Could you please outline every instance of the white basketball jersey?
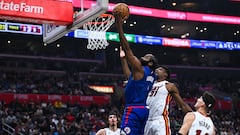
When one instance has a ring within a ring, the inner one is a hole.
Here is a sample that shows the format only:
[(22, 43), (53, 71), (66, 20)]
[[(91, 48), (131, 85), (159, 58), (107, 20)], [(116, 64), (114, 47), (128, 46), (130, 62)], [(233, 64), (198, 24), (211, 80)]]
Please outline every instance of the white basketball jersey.
[(189, 129), (189, 133), (187, 134), (192, 135), (212, 135), (214, 131), (214, 126), (212, 121), (210, 117), (205, 116), (198, 112), (194, 112), (195, 118), (195, 119), (192, 124), (191, 128)]
[(110, 130), (109, 128), (105, 128), (106, 134), (107, 135), (120, 135), (120, 129), (119, 128), (115, 131)]
[(148, 95), (146, 104), (148, 105), (150, 109), (149, 112), (149, 119), (153, 119), (162, 118), (162, 116), (168, 116), (169, 102), (170, 104), (171, 97), (167, 89), (166, 88), (166, 84), (170, 82), (166, 81), (160, 81), (162, 82), (158, 82), (154, 83), (152, 90), (150, 91)]

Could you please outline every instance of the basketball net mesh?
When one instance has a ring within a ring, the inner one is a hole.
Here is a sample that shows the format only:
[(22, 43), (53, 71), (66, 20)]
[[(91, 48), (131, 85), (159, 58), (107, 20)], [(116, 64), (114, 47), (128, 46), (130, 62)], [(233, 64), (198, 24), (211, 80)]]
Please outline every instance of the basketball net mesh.
[(87, 49), (96, 50), (100, 49), (104, 49), (110, 44), (107, 41), (106, 36), (106, 32), (114, 22), (115, 20), (115, 18), (110, 14), (104, 14), (94, 19), (90, 22), (88, 22), (83, 25), (83, 29), (88, 31), (89, 34), (88, 41)]

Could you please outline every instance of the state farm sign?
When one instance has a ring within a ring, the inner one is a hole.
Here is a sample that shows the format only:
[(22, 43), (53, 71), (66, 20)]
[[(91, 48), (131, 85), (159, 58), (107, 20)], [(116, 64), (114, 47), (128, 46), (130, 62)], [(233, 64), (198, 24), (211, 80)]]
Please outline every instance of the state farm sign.
[(9, 3), (2, 1), (0, 3), (0, 10), (12, 11), (16, 11), (29, 13), (42, 14), (44, 13), (44, 7), (40, 6), (28, 5), (28, 4), (24, 2), (20, 3), (14, 3), (13, 1)]
[(71, 2), (52, 0), (1, 0), (0, 3), (0, 19), (28, 22), (41, 24), (46, 23), (54, 24), (65, 25), (69, 24), (73, 22), (73, 7)]

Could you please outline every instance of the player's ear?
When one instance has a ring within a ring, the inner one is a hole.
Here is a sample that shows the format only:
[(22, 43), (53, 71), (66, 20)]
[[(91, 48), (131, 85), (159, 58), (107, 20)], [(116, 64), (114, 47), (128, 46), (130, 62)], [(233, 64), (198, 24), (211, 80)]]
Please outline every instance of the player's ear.
[(164, 72), (164, 78), (167, 79), (168, 75), (168, 74)]

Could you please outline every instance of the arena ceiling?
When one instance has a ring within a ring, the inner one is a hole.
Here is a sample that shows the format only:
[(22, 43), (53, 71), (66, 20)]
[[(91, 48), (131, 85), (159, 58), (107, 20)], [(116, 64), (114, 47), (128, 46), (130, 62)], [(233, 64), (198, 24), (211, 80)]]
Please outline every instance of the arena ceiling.
[[(159, 18), (138, 16), (136, 15), (131, 15), (125, 24), (125, 32), (131, 34), (148, 35), (179, 38), (184, 34), (189, 33), (189, 35), (185, 38), (194, 39), (198, 39), (228, 41), (240, 42), (240, 25), (232, 25), (228, 24), (212, 23), (188, 21), (175, 20)], [(43, 46), (42, 41), (42, 36), (41, 36), (7, 33), (0, 33), (1, 40), (0, 43), (1, 44), (0, 49), (1, 53), (20, 54), (47, 56), (61, 56), (66, 54), (67, 57), (71, 57), (91, 59), (100, 59), (96, 56), (103, 58), (109, 59), (110, 65), (115, 65), (119, 64), (119, 60), (112, 58), (118, 58), (119, 53), (115, 51), (115, 47), (118, 47), (119, 43), (117, 42), (111, 42), (111, 46), (106, 49), (106, 53), (101, 53), (104, 51), (95, 51), (87, 50), (86, 47), (87, 41), (83, 39), (76, 39), (72, 40), (72, 38), (65, 37), (59, 40), (61, 46), (57, 48), (55, 44), (47, 46)], [(116, 3), (123, 2), (129, 5), (159, 9), (188, 12), (234, 16), (240, 17), (240, 2), (237, 1), (221, 0), (158, 0), (110, 0), (110, 3)], [(215, 57), (218, 64), (224, 63), (224, 66), (240, 67), (239, 55), (239, 51), (225, 51), (212, 52), (216, 50), (194, 49), (188, 49), (164, 47), (154, 46), (142, 46), (134, 45), (134, 51), (141, 57), (145, 50), (149, 50), (158, 55), (159, 60), (164, 64), (172, 65), (177, 64), (183, 60), (181, 59), (194, 59), (188, 61), (202, 61), (206, 59), (211, 58), (210, 64), (215, 62)], [(114, 24), (109, 31), (117, 32), (116, 31)], [(8, 59), (2, 58), (3, 61), (9, 61)], [(176, 5), (172, 6), (175, 1)], [(129, 25), (134, 24), (133, 27)]]

